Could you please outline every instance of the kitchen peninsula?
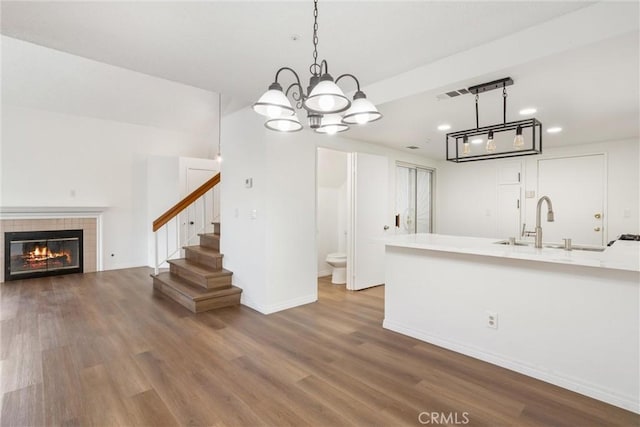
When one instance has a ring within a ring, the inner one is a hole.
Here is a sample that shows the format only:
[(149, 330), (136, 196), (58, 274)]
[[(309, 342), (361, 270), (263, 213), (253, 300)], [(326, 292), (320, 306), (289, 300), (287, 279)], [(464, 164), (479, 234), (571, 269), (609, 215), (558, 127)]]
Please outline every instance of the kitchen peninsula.
[(385, 328), (534, 377), (638, 413), (640, 397), (640, 243), (620, 241), (600, 252), (497, 244), (498, 239), (462, 237), (430, 234), (397, 235), (386, 242)]

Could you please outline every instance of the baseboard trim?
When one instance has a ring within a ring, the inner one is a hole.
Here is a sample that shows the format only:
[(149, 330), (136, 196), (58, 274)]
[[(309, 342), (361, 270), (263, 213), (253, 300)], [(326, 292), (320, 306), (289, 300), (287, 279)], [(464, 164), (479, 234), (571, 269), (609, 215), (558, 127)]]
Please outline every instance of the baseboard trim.
[(266, 306), (260, 305), (246, 297), (245, 297), (243, 292), (241, 299), (241, 304), (246, 306), (263, 314), (267, 315), (306, 304), (312, 303), (317, 301), (317, 293), (316, 293), (302, 297), (296, 298), (279, 303)]
[(317, 272), (317, 277), (323, 277), (332, 275), (333, 271), (331, 270), (322, 270)]
[(640, 414), (640, 404), (632, 396), (624, 396), (611, 390), (601, 388), (591, 384), (586, 384), (574, 378), (570, 378), (550, 372), (538, 369), (516, 360), (514, 360), (448, 339), (432, 335), (426, 332), (414, 329), (389, 319), (385, 318), (383, 322), (383, 328), (390, 330), (472, 357), (552, 384), (616, 406)]
[(270, 314), (303, 305), (315, 302), (317, 301), (317, 293), (281, 302), (276, 304), (272, 304), (266, 307), (264, 314)]

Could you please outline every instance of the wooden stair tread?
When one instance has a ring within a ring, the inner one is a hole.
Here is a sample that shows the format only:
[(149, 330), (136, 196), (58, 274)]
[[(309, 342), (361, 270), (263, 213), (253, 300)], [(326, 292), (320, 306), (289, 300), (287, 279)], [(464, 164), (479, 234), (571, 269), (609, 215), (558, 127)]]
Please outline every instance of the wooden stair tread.
[(186, 269), (199, 276), (207, 278), (227, 276), (233, 274), (230, 270), (222, 269), (217, 270), (202, 264), (192, 262), (186, 259), (175, 259), (167, 261), (169, 264)]
[(205, 255), (212, 257), (217, 257), (221, 258), (224, 256), (218, 250), (205, 246), (197, 245), (195, 246), (184, 246), (183, 249), (192, 251), (204, 254)]
[(220, 234), (212, 233), (198, 233), (198, 236), (203, 236), (218, 239), (220, 239)]
[(191, 285), (189, 282), (169, 272), (164, 272), (157, 275), (152, 275), (150, 276), (161, 281), (166, 285), (185, 296), (194, 301), (198, 301), (230, 295), (241, 293), (241, 289), (234, 286), (224, 289), (211, 290), (196, 286)]

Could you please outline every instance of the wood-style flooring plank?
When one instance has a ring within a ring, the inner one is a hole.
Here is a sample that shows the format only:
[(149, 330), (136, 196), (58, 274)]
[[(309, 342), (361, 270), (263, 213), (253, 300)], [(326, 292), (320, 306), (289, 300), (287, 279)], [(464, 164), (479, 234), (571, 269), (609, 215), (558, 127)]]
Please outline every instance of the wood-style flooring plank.
[(640, 426), (640, 416), (532, 378), (383, 329), (384, 286), (356, 292), (331, 284), (329, 278), (319, 278), (319, 302), (264, 316), (242, 305), (196, 314), (154, 294), (148, 268), (130, 269), (11, 282), (0, 286), (0, 387), (3, 393), (0, 414), (0, 426), (176, 426), (417, 426), (420, 412), (467, 415), (472, 426)]

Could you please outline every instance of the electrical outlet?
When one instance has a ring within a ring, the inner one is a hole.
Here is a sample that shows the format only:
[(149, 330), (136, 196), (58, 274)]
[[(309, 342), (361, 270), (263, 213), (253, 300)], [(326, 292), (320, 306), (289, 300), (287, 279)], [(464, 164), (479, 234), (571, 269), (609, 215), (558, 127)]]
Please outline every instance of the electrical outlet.
[(486, 325), (488, 328), (497, 329), (498, 327), (498, 314), (495, 312), (490, 311), (486, 311)]

